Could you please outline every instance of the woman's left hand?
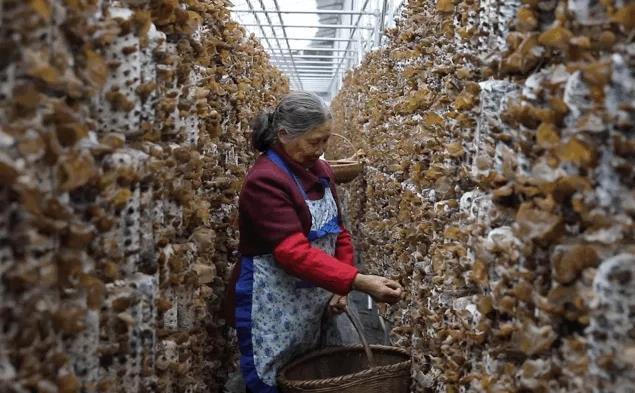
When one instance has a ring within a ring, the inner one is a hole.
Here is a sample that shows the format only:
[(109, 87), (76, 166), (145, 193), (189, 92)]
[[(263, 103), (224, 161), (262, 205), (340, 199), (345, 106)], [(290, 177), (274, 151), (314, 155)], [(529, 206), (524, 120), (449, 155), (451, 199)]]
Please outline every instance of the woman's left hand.
[(330, 315), (335, 315), (343, 313), (347, 307), (347, 296), (342, 296), (334, 294), (330, 299), (328, 307), (328, 311)]

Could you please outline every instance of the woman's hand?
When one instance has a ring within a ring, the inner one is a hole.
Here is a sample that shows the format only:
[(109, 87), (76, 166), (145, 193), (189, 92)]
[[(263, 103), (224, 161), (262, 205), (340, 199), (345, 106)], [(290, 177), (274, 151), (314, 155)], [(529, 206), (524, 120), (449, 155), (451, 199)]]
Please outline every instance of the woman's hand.
[(353, 282), (353, 289), (369, 294), (372, 297), (378, 302), (383, 302), (393, 304), (400, 300), (403, 292), (403, 289), (399, 283), (393, 280), (384, 277), (372, 275), (357, 274), (357, 275)]
[(334, 294), (331, 298), (329, 302), (328, 309), (328, 313), (331, 315), (335, 315), (343, 313), (347, 307), (347, 296), (342, 296)]

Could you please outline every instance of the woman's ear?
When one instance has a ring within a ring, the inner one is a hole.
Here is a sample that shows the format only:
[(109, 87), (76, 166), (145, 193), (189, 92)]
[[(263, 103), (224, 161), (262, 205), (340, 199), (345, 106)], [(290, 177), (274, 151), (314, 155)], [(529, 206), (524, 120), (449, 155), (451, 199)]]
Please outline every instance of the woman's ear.
[(288, 143), (289, 139), (288, 133), (285, 129), (281, 128), (280, 127), (277, 131), (278, 140), (282, 143), (284, 144)]

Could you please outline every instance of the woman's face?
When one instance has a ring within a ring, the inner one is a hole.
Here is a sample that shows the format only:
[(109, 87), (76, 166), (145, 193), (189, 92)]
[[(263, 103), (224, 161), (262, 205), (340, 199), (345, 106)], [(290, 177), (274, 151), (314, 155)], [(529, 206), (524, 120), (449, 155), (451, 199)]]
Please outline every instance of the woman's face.
[(323, 154), (332, 131), (332, 121), (329, 120), (319, 126), (314, 128), (299, 136), (290, 139), (283, 130), (279, 136), (279, 139), (286, 153), (296, 161), (306, 167), (312, 166), (319, 158)]

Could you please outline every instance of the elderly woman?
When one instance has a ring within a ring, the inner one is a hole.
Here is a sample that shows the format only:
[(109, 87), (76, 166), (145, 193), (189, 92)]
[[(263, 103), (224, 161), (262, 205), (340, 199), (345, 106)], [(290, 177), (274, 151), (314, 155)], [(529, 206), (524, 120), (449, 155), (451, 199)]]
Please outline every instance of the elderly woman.
[(321, 318), (327, 308), (334, 313), (343, 312), (346, 306), (346, 295), (353, 289), (366, 292), (378, 301), (392, 303), (400, 300), (402, 289), (398, 283), (383, 277), (360, 274), (355, 266), (351, 236), (342, 224), (332, 171), (326, 162), (320, 159), (331, 134), (332, 123), (329, 109), (317, 95), (305, 92), (292, 92), (284, 97), (273, 112), (261, 114), (253, 124), (252, 144), (262, 153), (248, 173), (240, 196), (239, 209), (241, 261), (235, 275), (235, 320), (241, 355), (241, 370), (249, 391), (254, 393), (277, 392), (276, 377), (279, 368), (296, 356), (317, 346), (320, 334)]

